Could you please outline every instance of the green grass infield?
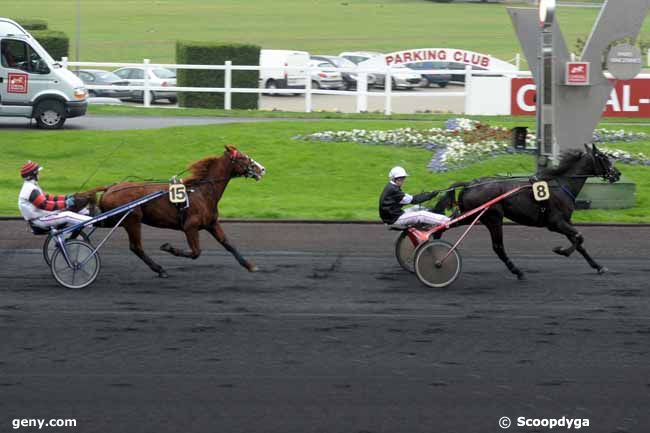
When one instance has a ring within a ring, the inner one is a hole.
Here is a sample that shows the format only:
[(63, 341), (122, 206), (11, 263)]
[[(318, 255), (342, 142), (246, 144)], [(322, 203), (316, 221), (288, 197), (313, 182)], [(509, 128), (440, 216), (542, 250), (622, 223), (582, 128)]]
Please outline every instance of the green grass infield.
[[(337, 54), (343, 51), (370, 50), (388, 52), (413, 48), (440, 47), (460, 48), (489, 54), (504, 60), (511, 60), (521, 51), (506, 6), (532, 6), (528, 4), (465, 2), (439, 3), (422, 0), (218, 0), (165, 0), (153, 2), (135, 1), (110, 2), (103, 0), (84, 0), (80, 5), (80, 60), (88, 61), (133, 62), (148, 58), (155, 62), (175, 62), (175, 41), (184, 40), (248, 43), (260, 45), (264, 48), (305, 50), (315, 54)], [(73, 58), (76, 51), (76, 31), (77, 1), (25, 0), (3, 3), (2, 16), (13, 18), (41, 18), (47, 20), (50, 29), (64, 31), (70, 38), (70, 53)], [(560, 3), (556, 13), (568, 46), (572, 49), (577, 37), (587, 37), (598, 15), (598, 8), (565, 7)], [(640, 34), (649, 34), (650, 23), (646, 22)]]
[[(531, 156), (519, 155), (503, 156), (448, 173), (438, 174), (428, 172), (426, 166), (432, 155), (430, 151), (414, 148), (346, 143), (309, 142), (294, 140), (295, 136), (324, 130), (375, 129), (390, 129), (400, 127), (424, 128), (443, 125), (443, 119), (426, 121), (392, 120), (370, 120), (360, 119), (267, 122), (183, 127), (135, 131), (4, 131), (0, 136), (0, 216), (18, 216), (17, 199), (21, 184), (19, 168), (28, 159), (36, 160), (44, 167), (40, 184), (49, 193), (67, 193), (79, 191), (83, 183), (90, 177), (83, 189), (116, 182), (128, 177), (146, 179), (166, 179), (184, 169), (188, 164), (205, 156), (222, 154), (224, 144), (232, 143), (266, 166), (268, 173), (261, 182), (238, 178), (231, 182), (220, 205), (221, 217), (260, 219), (377, 220), (378, 197), (387, 179), (387, 172), (393, 165), (404, 165), (411, 174), (405, 186), (407, 192), (417, 193), (424, 190), (441, 189), (456, 181), (501, 173), (532, 172), (534, 163)], [(574, 220), (585, 222), (650, 222), (650, 167), (619, 165), (620, 170), (637, 185), (637, 206), (629, 209), (600, 211), (594, 210), (576, 212)], [(508, 126), (523, 124), (530, 126), (533, 119), (491, 118), (490, 124)], [(637, 142), (615, 146), (650, 153), (650, 144)], [(650, 126), (639, 124), (625, 129), (650, 132)]]

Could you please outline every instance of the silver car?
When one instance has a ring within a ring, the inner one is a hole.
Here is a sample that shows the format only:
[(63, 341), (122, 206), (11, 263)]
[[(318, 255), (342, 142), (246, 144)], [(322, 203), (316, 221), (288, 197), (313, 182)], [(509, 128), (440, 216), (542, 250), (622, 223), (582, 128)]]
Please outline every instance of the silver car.
[[(164, 68), (150, 68), (148, 78), (150, 86), (159, 87), (175, 87), (177, 82), (175, 72)], [(117, 76), (126, 81), (128, 81), (129, 85), (138, 86), (144, 85), (144, 79), (145, 67), (125, 67), (113, 71)], [(166, 99), (173, 104), (177, 102), (177, 96), (175, 91), (162, 91), (156, 90), (150, 92), (151, 103), (161, 99)], [(143, 91), (133, 91), (133, 99), (144, 100)]]
[(312, 69), (311, 78), (312, 84), (312, 88), (317, 89), (331, 89), (336, 90), (345, 88), (341, 73), (334, 68), (329, 62), (312, 61), (308, 64)]

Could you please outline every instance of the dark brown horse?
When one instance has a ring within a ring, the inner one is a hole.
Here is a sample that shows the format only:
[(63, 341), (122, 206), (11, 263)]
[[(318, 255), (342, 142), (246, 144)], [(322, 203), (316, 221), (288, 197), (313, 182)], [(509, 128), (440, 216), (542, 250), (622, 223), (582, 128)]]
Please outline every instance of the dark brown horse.
[[(534, 199), (532, 189), (527, 188), (511, 196), (492, 206), (480, 219), (490, 232), (493, 249), (510, 271), (520, 279), (525, 279), (524, 273), (514, 265), (505, 252), (502, 226), (504, 217), (522, 225), (544, 227), (551, 231), (565, 235), (572, 244), (567, 248), (557, 247), (552, 250), (556, 253), (567, 257), (577, 250), (593, 268), (602, 273), (607, 270), (591, 258), (583, 246), (583, 237), (571, 223), (571, 217), (575, 207), (575, 201), (587, 178), (599, 176), (611, 182), (619, 181), (620, 173), (611, 163), (608, 157), (594, 146), (590, 148), (585, 146), (586, 152), (574, 151), (566, 153), (562, 158), (557, 168), (544, 170), (538, 176), (539, 180), (546, 180), (550, 188), (550, 199), (541, 202)], [(460, 212), (467, 212), (508, 191), (528, 183), (529, 179), (514, 179), (483, 178), (468, 182), (460, 182), (451, 186), (451, 190), (437, 203), (434, 211), (440, 213), (457, 205)], [(461, 188), (457, 201), (455, 197), (455, 188)], [(472, 218), (460, 221), (459, 225), (471, 222)]]
[[(233, 146), (228, 145), (223, 155), (218, 157), (208, 157), (192, 164), (189, 168), (190, 176), (183, 181), (186, 187), (189, 198), (189, 207), (182, 211), (169, 201), (168, 194), (137, 207), (122, 223), (129, 236), (130, 249), (154, 271), (161, 277), (166, 278), (167, 272), (146, 254), (142, 246), (141, 235), (141, 223), (160, 228), (180, 230), (185, 233), (189, 247), (189, 251), (174, 247), (167, 243), (161, 245), (160, 249), (176, 256), (195, 259), (200, 256), (199, 231), (206, 230), (228, 251), (232, 254), (242, 266), (252, 272), (257, 270), (256, 266), (244, 258), (228, 240), (218, 220), (218, 204), (230, 179), (236, 177), (247, 177), (259, 180), (265, 173), (264, 167)], [(161, 183), (133, 182), (124, 182), (77, 194), (81, 198), (87, 198), (97, 192), (104, 191), (99, 203), (100, 211), (105, 212), (157, 191), (168, 190), (169, 186)], [(113, 225), (118, 222), (114, 220), (108, 223)]]

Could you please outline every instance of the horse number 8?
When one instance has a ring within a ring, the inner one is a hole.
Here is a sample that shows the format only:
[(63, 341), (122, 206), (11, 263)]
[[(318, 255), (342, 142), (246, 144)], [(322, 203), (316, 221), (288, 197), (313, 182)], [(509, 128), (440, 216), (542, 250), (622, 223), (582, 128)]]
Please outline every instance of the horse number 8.
[(544, 201), (550, 198), (549, 188), (547, 182), (543, 181), (533, 183), (533, 191), (534, 197), (536, 201)]
[(182, 203), (186, 201), (187, 196), (186, 192), (185, 185), (181, 184), (174, 184), (169, 186), (169, 198), (170, 202), (175, 203)]

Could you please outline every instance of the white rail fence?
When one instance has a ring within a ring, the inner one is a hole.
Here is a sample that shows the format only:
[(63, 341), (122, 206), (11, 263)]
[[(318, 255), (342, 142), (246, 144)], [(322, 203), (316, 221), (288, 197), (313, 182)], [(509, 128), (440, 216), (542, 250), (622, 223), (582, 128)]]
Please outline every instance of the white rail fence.
[[(65, 56), (61, 63), (64, 68), (81, 68), (88, 67), (111, 68), (133, 67), (145, 69), (143, 85), (85, 85), (88, 90), (106, 89), (143, 91), (144, 107), (151, 107), (151, 91), (224, 93), (224, 110), (232, 110), (232, 93), (244, 93), (267, 94), (271, 90), (264, 88), (232, 88), (232, 71), (258, 71), (262, 69), (260, 66), (232, 65), (231, 60), (222, 65), (156, 64), (151, 63), (149, 59), (144, 59), (143, 63), (81, 62), (71, 62)], [(464, 97), (465, 113), (470, 111), (472, 92), (472, 77), (484, 75), (523, 76), (530, 76), (529, 72), (506, 70), (494, 70), (484, 71), (472, 70), (471, 65), (462, 70), (412, 70), (419, 74), (444, 74), (465, 75), (465, 86), (463, 91), (453, 92), (394, 92), (392, 80), (393, 70), (388, 67), (382, 70), (370, 69), (328, 67), (327, 69), (357, 74), (357, 89), (352, 91), (316, 89), (312, 88), (312, 73), (321, 69), (307, 67), (282, 67), (282, 71), (304, 71), (305, 81), (305, 88), (273, 89), (273, 94), (305, 94), (304, 112), (312, 112), (313, 108), (312, 98), (314, 94), (356, 97), (356, 112), (364, 112), (368, 110), (368, 96), (378, 96), (382, 93), (368, 91), (368, 74), (385, 74), (385, 84), (383, 93), (384, 103), (384, 114), (391, 115), (393, 98), (406, 97), (427, 97), (431, 98), (450, 97)], [(224, 71), (224, 87), (153, 86), (150, 81), (148, 71), (155, 68)]]

